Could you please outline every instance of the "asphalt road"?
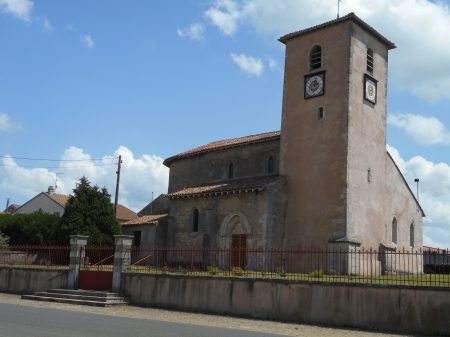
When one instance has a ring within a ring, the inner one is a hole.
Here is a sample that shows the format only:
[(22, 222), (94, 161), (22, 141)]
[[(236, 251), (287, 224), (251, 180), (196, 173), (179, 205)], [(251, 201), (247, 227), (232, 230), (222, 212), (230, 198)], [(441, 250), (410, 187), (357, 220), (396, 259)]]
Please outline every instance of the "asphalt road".
[(113, 316), (55, 309), (24, 306), (4, 303), (0, 303), (0, 337), (21, 337), (25, 336), (36, 337), (50, 337), (54, 336), (75, 337), (91, 336), (96, 337), (104, 336), (113, 337), (125, 337), (129, 336), (138, 337), (206, 337), (223, 337), (227, 336), (240, 337), (275, 337), (280, 335), (267, 333), (247, 331), (206, 326), (146, 319)]

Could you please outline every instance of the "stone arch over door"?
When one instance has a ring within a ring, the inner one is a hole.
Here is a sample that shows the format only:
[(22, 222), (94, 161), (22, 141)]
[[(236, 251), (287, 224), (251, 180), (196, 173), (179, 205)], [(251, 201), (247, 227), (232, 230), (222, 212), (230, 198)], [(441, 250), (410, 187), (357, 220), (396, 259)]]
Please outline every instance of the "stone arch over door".
[(222, 248), (230, 248), (232, 243), (232, 234), (246, 234), (246, 246), (251, 247), (252, 242), (251, 238), (252, 230), (249, 222), (245, 214), (238, 210), (233, 210), (224, 218), (221, 224), (219, 232), (220, 246)]

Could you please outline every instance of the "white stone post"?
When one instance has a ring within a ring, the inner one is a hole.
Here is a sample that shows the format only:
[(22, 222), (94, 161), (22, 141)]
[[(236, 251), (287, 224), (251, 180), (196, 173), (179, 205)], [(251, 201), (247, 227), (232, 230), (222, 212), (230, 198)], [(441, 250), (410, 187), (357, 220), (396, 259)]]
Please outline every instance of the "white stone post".
[(112, 291), (117, 293), (121, 293), (121, 277), (122, 273), (130, 270), (131, 253), (130, 248), (132, 244), (133, 236), (125, 235), (114, 235), (115, 241), (115, 246), (114, 267), (113, 272)]
[(69, 270), (67, 282), (67, 289), (77, 289), (78, 287), (79, 276), (80, 266), (80, 258), (85, 257), (80, 255), (81, 247), (87, 245), (88, 236), (70, 235), (70, 247), (71, 245), (70, 255)]

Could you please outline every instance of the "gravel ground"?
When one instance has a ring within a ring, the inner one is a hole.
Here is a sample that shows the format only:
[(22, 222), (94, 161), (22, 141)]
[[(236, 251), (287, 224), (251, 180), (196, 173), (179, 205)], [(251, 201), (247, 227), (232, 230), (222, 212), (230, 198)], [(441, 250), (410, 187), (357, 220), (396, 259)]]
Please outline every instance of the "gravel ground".
[(24, 300), (20, 299), (20, 296), (8, 294), (0, 293), (0, 302), (27, 306), (53, 308), (58, 309), (85, 312), (115, 316), (129, 317), (154, 320), (176, 322), (226, 328), (230, 328), (260, 332), (264, 332), (278, 334), (286, 336), (310, 336), (357, 337), (396, 336), (415, 336), (413, 335), (404, 335), (370, 332), (354, 329), (345, 329), (289, 323), (250, 319), (232, 317), (184, 312), (166, 310), (133, 306), (127, 306), (103, 308), (86, 306)]

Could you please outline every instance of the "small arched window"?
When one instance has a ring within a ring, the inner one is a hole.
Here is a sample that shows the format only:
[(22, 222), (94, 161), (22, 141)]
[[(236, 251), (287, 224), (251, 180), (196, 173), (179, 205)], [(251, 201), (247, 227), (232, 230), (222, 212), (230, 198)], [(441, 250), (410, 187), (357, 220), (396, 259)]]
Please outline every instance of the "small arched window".
[(310, 54), (309, 63), (310, 61), (310, 70), (317, 69), (322, 67), (322, 51), (320, 46), (316, 45), (311, 49)]
[(274, 173), (275, 171), (275, 166), (274, 159), (272, 156), (269, 158), (268, 167), (268, 172), (270, 173)]
[(367, 50), (367, 72), (372, 75), (373, 75), (374, 67), (373, 56), (373, 52), (370, 48), (368, 49)]
[(195, 209), (193, 213), (193, 221), (192, 232), (198, 232), (199, 224), (199, 214), (198, 209)]
[(415, 224), (411, 223), (410, 228), (410, 245), (413, 249), (415, 245), (414, 244), (415, 239), (414, 238), (414, 225)]
[(234, 167), (233, 163), (231, 163), (229, 164), (228, 177), (230, 179), (234, 179)]
[(392, 242), (396, 244), (397, 244), (397, 237), (398, 231), (397, 224), (397, 220), (394, 216), (394, 218), (392, 222)]

